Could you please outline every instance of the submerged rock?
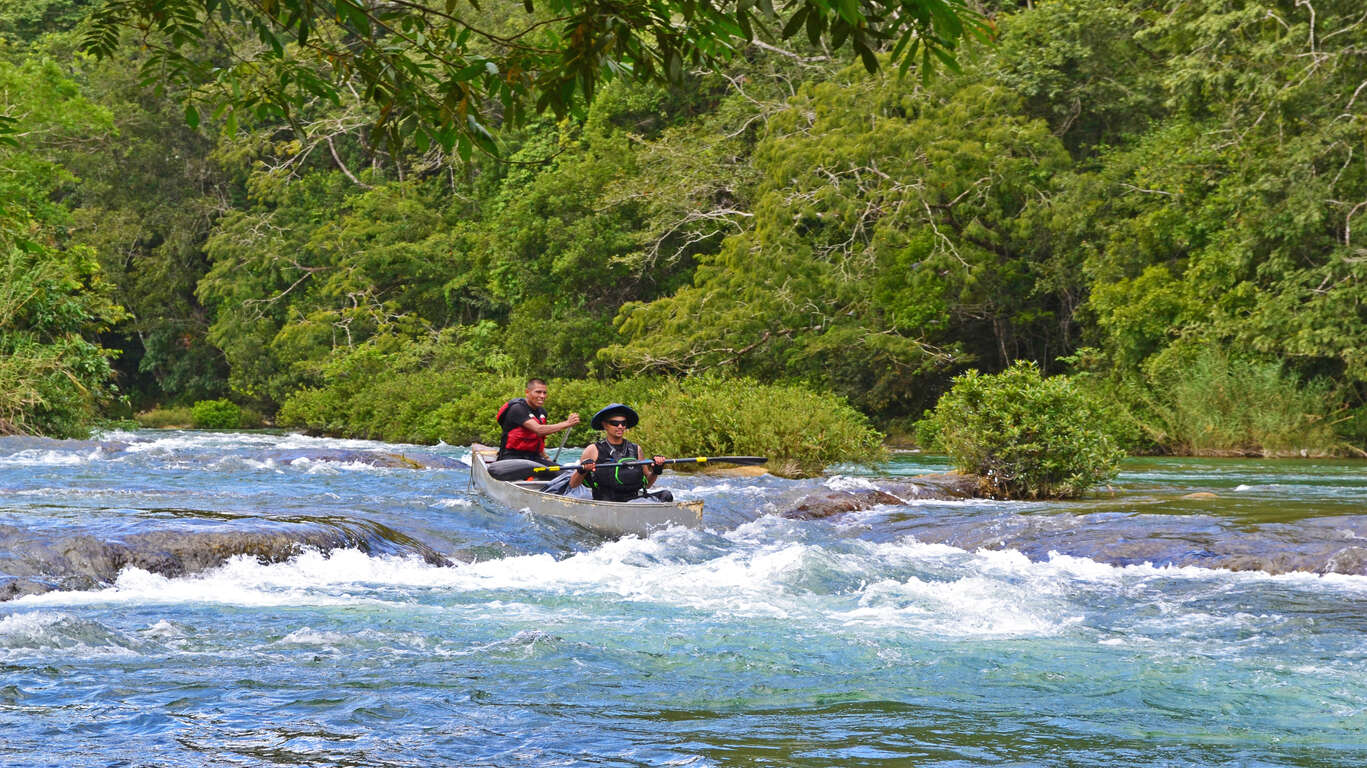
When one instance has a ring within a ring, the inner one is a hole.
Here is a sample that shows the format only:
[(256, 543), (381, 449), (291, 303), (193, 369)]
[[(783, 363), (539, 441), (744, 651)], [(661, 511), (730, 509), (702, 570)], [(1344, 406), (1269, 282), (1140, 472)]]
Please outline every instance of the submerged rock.
[(386, 468), (417, 469), (457, 469), (468, 468), (467, 464), (457, 459), (426, 453), (402, 453), (387, 451), (371, 451), (320, 447), (308, 449), (284, 449), (265, 452), (262, 457), (283, 464), (291, 464), (297, 462), (322, 462), (342, 464), (355, 464)]

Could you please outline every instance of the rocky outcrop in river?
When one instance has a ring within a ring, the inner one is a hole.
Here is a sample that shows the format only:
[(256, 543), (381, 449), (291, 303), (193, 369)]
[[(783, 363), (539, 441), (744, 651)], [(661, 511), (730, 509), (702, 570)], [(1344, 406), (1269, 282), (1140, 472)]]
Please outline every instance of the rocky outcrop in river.
[(432, 564), (451, 565), (449, 558), (395, 531), (380, 526), (344, 521), (323, 520), (293, 523), (256, 521), (248, 529), (204, 531), (169, 529), (130, 534), (115, 540), (102, 540), (94, 536), (70, 533), (54, 536), (0, 525), (0, 601), (49, 591), (93, 589), (111, 585), (124, 567), (135, 567), (167, 578), (203, 572), (221, 565), (233, 557), (246, 555), (267, 562), (282, 562), (309, 548), (327, 553), (335, 549), (357, 549), (374, 554), (415, 554)]
[(914, 500), (956, 500), (972, 498), (977, 494), (977, 479), (971, 476), (955, 473), (940, 473), (907, 480), (881, 481), (876, 487), (847, 490), (828, 489), (803, 497), (791, 508), (782, 515), (794, 519), (819, 519), (888, 504), (904, 504)]
[(937, 500), (951, 502), (973, 499), (978, 493), (975, 479), (952, 473), (872, 482), (866, 488), (820, 491), (806, 495), (779, 513), (786, 518), (809, 520), (835, 518), (887, 508), (889, 518), (868, 523), (928, 543), (944, 544), (971, 551), (982, 549), (1016, 549), (1037, 561), (1059, 554), (1085, 558), (1112, 565), (1190, 566), (1235, 571), (1367, 575), (1367, 518), (1357, 515), (1252, 523), (1226, 511), (1230, 500), (1214, 492), (1197, 492), (1156, 499), (1149, 495), (1097, 494), (1097, 498), (1068, 503), (1000, 502), (954, 506), (926, 504)]

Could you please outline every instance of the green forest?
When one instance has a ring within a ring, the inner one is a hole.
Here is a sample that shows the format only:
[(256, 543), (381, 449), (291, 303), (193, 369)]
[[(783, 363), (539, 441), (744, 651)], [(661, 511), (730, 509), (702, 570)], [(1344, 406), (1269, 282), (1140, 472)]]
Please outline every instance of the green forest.
[[(551, 416), (629, 396), (659, 403), (691, 397), (725, 410), (726, 391), (791, 424), (750, 426), (812, 443), (816, 414), (842, 410), (896, 444), (913, 443), (917, 424), (963, 374), (998, 374), (1026, 362), (1089, 393), (1107, 430), (1132, 454), (1365, 455), (1367, 430), (1367, 16), (1360, 0), (986, 0), (965, 10), (983, 21), (948, 44), (909, 55), (904, 38), (814, 22), (815, 10), (716, 55), (664, 56), (664, 78), (631, 66), (597, 80), (499, 100), (496, 78), (450, 109), (470, 119), (457, 130), (392, 119), (362, 67), (343, 72), (331, 89), (261, 67), (224, 76), (237, 52), (263, 47), (266, 33), (226, 22), (173, 57), (130, 23), (92, 52), (89, 13), (110, 7), (93, 0), (7, 0), (0, 20), (0, 432), (79, 436), (108, 421), (225, 399), (266, 422), (331, 434), (456, 444), (489, 435), (495, 409), (531, 375), (552, 380)], [(471, 27), (517, 33), (523, 2), (459, 3)], [(253, 96), (251, 77), (289, 85), (286, 102)], [(858, 434), (818, 461), (876, 449)], [(482, 78), (495, 64), (484, 58), (459, 72)], [(314, 25), (361, 24), (339, 13)], [(280, 46), (284, 62), (305, 39)]]

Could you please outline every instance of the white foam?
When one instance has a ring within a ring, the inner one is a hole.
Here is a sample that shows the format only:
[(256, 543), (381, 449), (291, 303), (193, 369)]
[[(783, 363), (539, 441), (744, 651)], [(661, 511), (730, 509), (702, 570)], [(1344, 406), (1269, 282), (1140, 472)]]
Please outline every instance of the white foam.
[(324, 459), (314, 459), (306, 457), (300, 457), (289, 462), (292, 467), (299, 468), (309, 475), (337, 475), (347, 472), (362, 472), (385, 473), (392, 472), (394, 468), (379, 466), (359, 460), (340, 461)]
[(282, 450), (348, 450), (380, 452), (411, 448), (415, 446), (377, 442), (370, 440), (312, 437), (298, 433), (272, 434), (177, 430), (151, 435), (147, 432), (129, 433), (111, 433), (104, 435), (104, 439), (115, 440), (126, 443), (124, 450), (131, 453), (167, 453), (191, 450), (229, 450), (237, 448), (268, 448)]
[[(715, 482), (711, 482), (691, 488), (686, 491), (692, 498), (705, 498), (716, 496), (734, 497), (738, 495), (755, 496), (761, 496), (770, 494), (772, 490), (760, 485), (722, 480)], [(674, 487), (677, 497), (681, 490)], [(671, 485), (667, 482), (660, 487), (668, 487)]]
[(31, 638), (42, 633), (67, 618), (66, 614), (51, 612), (40, 612), (13, 613), (0, 618), (0, 637), (9, 640), (16, 638)]
[(85, 464), (104, 459), (103, 449), (97, 448), (76, 451), (46, 450), (34, 449), (22, 451), (8, 456), (0, 456), (0, 466), (71, 466)]
[(1047, 561), (1036, 565), (1043, 567), (1055, 568), (1071, 579), (1081, 581), (1119, 583), (1133, 583), (1140, 580), (1160, 579), (1208, 582), (1213, 580), (1225, 584), (1274, 584), (1313, 589), (1331, 587), (1335, 589), (1367, 593), (1367, 576), (1331, 573), (1321, 574), (1299, 571), (1277, 574), (1253, 570), (1232, 570), (1194, 566), (1156, 565), (1150, 563), (1113, 565), (1050, 551)]
[(36, 611), (10, 614), (0, 619), (0, 660), (26, 656), (36, 653), (59, 651), (64, 655), (85, 658), (131, 655), (135, 653), (121, 634), (98, 623), (63, 612)]
[(308, 605), (345, 605), (374, 599), (363, 595), (358, 598), (340, 590), (346, 587), (358, 587), (362, 591), (377, 585), (420, 582), (405, 574), (436, 570), (416, 558), (372, 557), (355, 550), (337, 550), (326, 556), (316, 551), (308, 551), (285, 563), (264, 565), (252, 556), (237, 556), (216, 569), (192, 577), (169, 578), (132, 567), (122, 570), (111, 588), (84, 592), (53, 592), (18, 598), (15, 602), (22, 604), (51, 605), (139, 604), (151, 603), (222, 604), (256, 606)]
[(180, 639), (186, 637), (186, 633), (180, 627), (165, 619), (162, 619), (151, 625), (144, 630), (144, 634), (148, 636), (163, 640)]
[[(1172, 579), (1188, 581), (1201, 592), (1267, 584), (1321, 592), (1326, 589), (1367, 593), (1367, 577), (1220, 571), (1194, 567), (1114, 566), (1056, 553), (1039, 562), (1013, 550), (967, 550), (908, 539), (880, 542), (843, 540), (835, 544), (813, 544), (784, 535), (799, 522), (763, 517), (720, 535), (678, 530), (643, 539), (631, 536), (562, 558), (542, 553), (440, 567), (414, 557), (370, 556), (355, 550), (304, 553), (284, 563), (262, 564), (252, 557), (236, 557), (215, 570), (197, 576), (169, 579), (137, 569), (125, 569), (111, 588), (89, 592), (57, 592), (19, 598), (13, 603), (24, 608), (91, 604), (219, 604), (248, 606), (391, 604), (413, 605), (412, 590), (424, 590), (423, 603), (454, 599), (467, 610), (498, 618), (613, 612), (613, 603), (642, 603), (736, 619), (773, 619), (817, 631), (864, 634), (911, 633), (932, 636), (1048, 636), (1075, 631), (1096, 593), (1148, 602), (1170, 599)], [(1193, 615), (1192, 635), (1213, 629), (1206, 618)], [(328, 638), (310, 637), (307, 642), (326, 645)]]
[(824, 479), (822, 485), (832, 490), (846, 491), (879, 490), (879, 486), (867, 478), (843, 475), (837, 474)]

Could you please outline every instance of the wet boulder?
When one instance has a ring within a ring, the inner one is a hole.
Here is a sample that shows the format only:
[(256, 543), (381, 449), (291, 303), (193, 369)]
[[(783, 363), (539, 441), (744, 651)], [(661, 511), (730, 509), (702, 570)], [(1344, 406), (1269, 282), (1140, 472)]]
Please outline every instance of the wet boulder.
[(875, 481), (870, 488), (844, 490), (824, 489), (801, 498), (789, 509), (782, 513), (784, 517), (807, 520), (824, 518), (872, 508), (881, 505), (904, 504), (913, 500), (957, 500), (977, 497), (979, 485), (977, 478), (957, 473), (936, 473), (905, 479)]
[(451, 566), (449, 558), (425, 545), (379, 524), (339, 520), (323, 520), (285, 523), (242, 518), (228, 527), (215, 530), (168, 528), (107, 539), (74, 532), (57, 535), (28, 532), (9, 525), (0, 527), (0, 600), (57, 590), (95, 590), (112, 584), (124, 568), (133, 567), (170, 578), (203, 572), (217, 567), (238, 556), (254, 557), (265, 563), (283, 562), (309, 549), (326, 553), (340, 549), (356, 549), (373, 554), (417, 555), (433, 565)]

